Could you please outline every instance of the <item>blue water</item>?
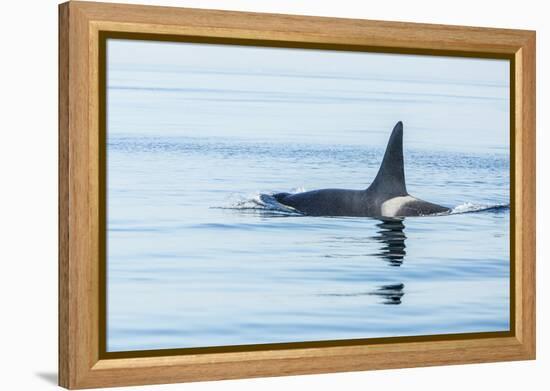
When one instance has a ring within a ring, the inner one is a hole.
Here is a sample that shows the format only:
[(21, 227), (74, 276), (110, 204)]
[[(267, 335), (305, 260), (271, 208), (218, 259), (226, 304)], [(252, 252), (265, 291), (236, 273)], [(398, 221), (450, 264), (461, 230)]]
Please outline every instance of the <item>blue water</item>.
[[(165, 67), (133, 67), (112, 65), (108, 75), (108, 237), (107, 280), (108, 312), (107, 343), (109, 351), (195, 347), (508, 330), (510, 325), (509, 174), (506, 85), (452, 80), (424, 81), (409, 75), (380, 77), (340, 73), (307, 75), (278, 70), (245, 73)], [(407, 189), (416, 197), (453, 208), (450, 215), (397, 219), (306, 217), (286, 209), (260, 194), (303, 191), (327, 187), (365, 189), (377, 172), (392, 126), (403, 119)]]

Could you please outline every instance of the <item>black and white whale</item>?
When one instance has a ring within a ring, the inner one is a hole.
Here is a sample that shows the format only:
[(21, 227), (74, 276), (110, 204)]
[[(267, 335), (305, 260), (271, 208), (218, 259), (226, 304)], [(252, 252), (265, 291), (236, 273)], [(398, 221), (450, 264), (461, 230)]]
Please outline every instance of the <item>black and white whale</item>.
[(408, 194), (405, 181), (403, 151), (403, 125), (400, 120), (395, 126), (389, 139), (381, 166), (374, 180), (366, 190), (328, 189), (316, 190), (294, 194), (286, 193), (279, 193), (272, 195), (279, 203), (289, 206), (306, 215), (315, 216), (354, 216), (377, 217), (401, 217), (431, 215), (450, 211), (449, 208), (421, 200)]

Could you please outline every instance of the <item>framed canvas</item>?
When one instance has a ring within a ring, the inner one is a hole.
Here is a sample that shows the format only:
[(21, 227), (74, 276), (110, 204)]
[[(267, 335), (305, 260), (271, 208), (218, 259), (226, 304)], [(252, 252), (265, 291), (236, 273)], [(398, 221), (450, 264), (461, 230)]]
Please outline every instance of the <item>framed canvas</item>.
[(70, 1), (59, 6), (59, 381), (66, 388), (83, 388), (535, 359), (535, 33), (530, 31), (251, 13)]

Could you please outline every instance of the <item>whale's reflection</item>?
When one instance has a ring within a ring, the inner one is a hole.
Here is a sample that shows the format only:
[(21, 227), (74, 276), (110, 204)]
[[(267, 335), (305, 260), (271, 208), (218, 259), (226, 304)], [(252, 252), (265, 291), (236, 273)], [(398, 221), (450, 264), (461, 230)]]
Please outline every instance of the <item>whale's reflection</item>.
[(404, 284), (401, 283), (397, 284), (393, 284), (380, 286), (379, 288), (375, 290), (369, 294), (374, 295), (381, 297), (383, 299), (382, 304), (397, 305), (401, 304), (401, 300), (404, 295)]
[[(376, 224), (377, 228), (376, 235), (368, 237), (333, 237), (332, 240), (336, 243), (348, 242), (355, 244), (369, 242), (372, 244), (373, 240), (378, 243), (378, 252), (368, 254), (369, 257), (374, 256), (386, 262), (391, 267), (398, 267), (403, 264), (406, 254), (404, 218), (377, 218), (378, 222)], [(404, 290), (405, 284), (399, 281), (393, 282), (395, 283), (371, 286), (368, 290), (357, 292), (345, 292), (320, 294), (321, 296), (342, 297), (373, 296), (380, 298), (380, 304), (391, 305), (400, 305), (405, 294)], [(387, 270), (383, 279), (394, 277), (398, 270)], [(346, 254), (328, 254), (324, 257), (331, 258), (343, 258)], [(364, 253), (359, 256), (365, 256)]]
[(382, 243), (380, 250), (381, 251), (375, 255), (388, 262), (390, 266), (398, 267), (402, 265), (406, 254), (405, 245), (406, 236), (404, 232), (405, 227), (403, 218), (379, 218), (380, 223), (376, 224), (379, 229), (374, 239)]
[[(393, 267), (398, 267), (403, 264), (406, 253), (406, 246), (405, 244), (406, 236), (404, 232), (405, 227), (404, 222), (404, 218), (379, 218), (380, 223), (375, 224), (379, 229), (374, 237), (374, 239), (380, 242), (381, 246), (379, 251), (376, 255)], [(382, 300), (382, 304), (393, 305), (398, 305), (402, 303), (402, 299), (404, 295), (404, 283), (397, 283), (379, 286), (378, 288), (371, 292), (371, 295), (379, 296)]]

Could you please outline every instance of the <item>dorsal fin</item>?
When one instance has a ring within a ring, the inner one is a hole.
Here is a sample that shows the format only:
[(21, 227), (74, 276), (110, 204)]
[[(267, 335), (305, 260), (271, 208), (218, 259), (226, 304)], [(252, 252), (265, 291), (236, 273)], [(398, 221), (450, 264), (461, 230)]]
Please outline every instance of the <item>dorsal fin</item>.
[(389, 139), (381, 166), (374, 180), (367, 190), (379, 194), (389, 197), (404, 196), (408, 194), (406, 188), (404, 171), (403, 148), (403, 125), (400, 120), (395, 126)]

